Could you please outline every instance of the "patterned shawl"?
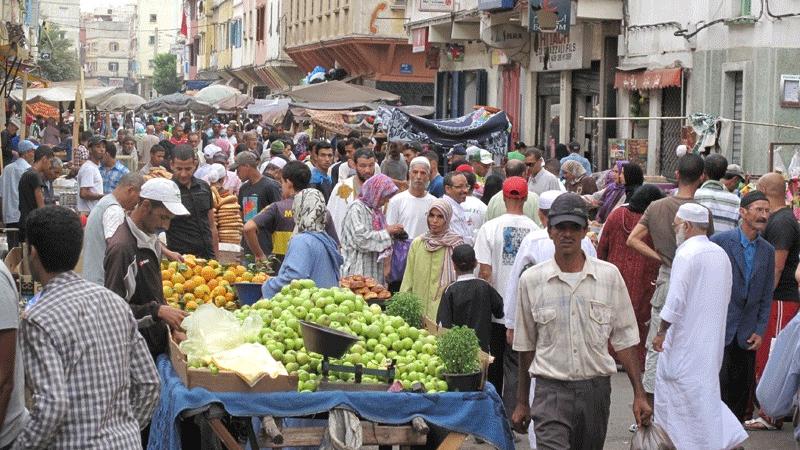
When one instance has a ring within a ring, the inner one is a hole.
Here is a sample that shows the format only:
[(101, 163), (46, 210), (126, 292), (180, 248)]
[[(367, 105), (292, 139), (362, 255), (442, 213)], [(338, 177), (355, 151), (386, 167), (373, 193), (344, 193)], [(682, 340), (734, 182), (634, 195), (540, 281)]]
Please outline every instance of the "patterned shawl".
[(444, 289), (456, 280), (457, 276), (454, 265), (452, 261), (452, 252), (454, 247), (464, 243), (461, 236), (450, 230), (450, 223), (453, 215), (453, 211), (451, 205), (446, 200), (438, 199), (432, 202), (428, 212), (435, 209), (443, 214), (445, 221), (444, 232), (434, 235), (430, 230), (421, 236), (423, 242), (427, 251), (434, 252), (445, 247), (445, 252), (442, 271), (440, 278), (440, 287)]
[(386, 228), (386, 221), (381, 207), (379, 206), (382, 200), (396, 193), (399, 190), (390, 177), (383, 174), (378, 174), (369, 178), (361, 187), (358, 199), (372, 212), (372, 220), (373, 230), (379, 231)]
[(302, 190), (295, 195), (292, 208), (295, 225), (295, 232), (321, 232), (325, 231), (326, 212), (327, 212), (326, 205), (323, 194), (319, 190), (312, 188), (308, 188)]
[(598, 211), (597, 216), (599, 222), (603, 224), (620, 199), (626, 192), (626, 188), (625, 184), (620, 184), (616, 182), (616, 175), (622, 172), (623, 168), (629, 161), (616, 161), (616, 172), (610, 170), (607, 180), (608, 182), (611, 175), (615, 177), (611, 182), (606, 184), (605, 191), (602, 198), (602, 204)]

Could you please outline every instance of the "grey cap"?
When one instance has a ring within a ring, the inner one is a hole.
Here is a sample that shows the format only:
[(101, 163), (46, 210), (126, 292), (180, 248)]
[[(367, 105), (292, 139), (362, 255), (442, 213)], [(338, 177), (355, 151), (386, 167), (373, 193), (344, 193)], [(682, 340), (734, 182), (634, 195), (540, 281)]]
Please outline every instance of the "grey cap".
[(559, 196), (553, 201), (548, 213), (548, 218), (549, 226), (554, 226), (566, 222), (572, 222), (584, 227), (588, 226), (588, 213), (585, 201), (577, 194), (569, 192)]
[(244, 151), (235, 156), (234, 163), (229, 170), (234, 170), (240, 166), (244, 165), (254, 167), (258, 167), (259, 161), (257, 156), (253, 153), (249, 151)]
[(729, 164), (727, 168), (724, 178), (729, 179), (737, 176), (744, 180), (745, 176), (743, 171), (740, 165), (736, 164)]

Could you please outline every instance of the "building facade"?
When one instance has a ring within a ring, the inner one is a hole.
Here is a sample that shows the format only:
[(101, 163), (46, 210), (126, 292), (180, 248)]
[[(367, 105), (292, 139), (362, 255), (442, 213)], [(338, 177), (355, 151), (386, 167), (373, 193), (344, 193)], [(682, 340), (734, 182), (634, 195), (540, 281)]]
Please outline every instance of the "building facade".
[(138, 85), (138, 94), (148, 99), (157, 95), (153, 87), (152, 80), (155, 56), (162, 53), (169, 53), (176, 40), (181, 24), (181, 17), (179, 13), (182, 5), (178, 2), (155, 0), (137, 0), (135, 13), (133, 22), (135, 39), (133, 44), (136, 51), (134, 60), (133, 69)]
[(86, 79), (98, 79), (103, 85), (123, 87), (126, 91), (134, 91), (136, 82), (132, 75), (132, 65), (135, 55), (135, 51), (131, 46), (133, 33), (131, 15), (122, 13), (116, 10), (109, 10), (104, 13), (83, 14), (82, 19), (83, 38), (81, 59)]
[(56, 24), (64, 33), (66, 39), (73, 43), (73, 47), (77, 52), (79, 48), (81, 20), (80, 0), (38, 0), (39, 12), (38, 17), (39, 21), (48, 21)]

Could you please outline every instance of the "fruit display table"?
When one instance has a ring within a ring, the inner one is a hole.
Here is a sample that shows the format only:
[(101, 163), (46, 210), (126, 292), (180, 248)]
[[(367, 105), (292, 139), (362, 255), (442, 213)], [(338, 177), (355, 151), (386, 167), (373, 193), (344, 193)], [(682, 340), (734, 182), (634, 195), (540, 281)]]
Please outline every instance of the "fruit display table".
[(258, 417), (271, 416), (277, 418), (303, 417), (327, 412), (337, 407), (346, 407), (363, 419), (362, 424), (370, 423), (393, 425), (406, 425), (419, 416), (426, 423), (452, 432), (443, 443), (448, 448), (457, 448), (466, 435), (474, 435), (502, 450), (514, 450), (513, 436), (500, 399), (493, 387), (489, 383), (482, 392), (452, 392), (429, 394), (413, 393), (327, 391), (313, 392), (282, 392), (260, 393), (211, 392), (202, 388), (187, 389), (178, 377), (169, 358), (162, 354), (156, 364), (162, 382), (160, 400), (152, 420), (148, 450), (176, 450), (180, 448), (178, 421), (181, 412), (200, 409), (209, 405), (220, 405), (230, 415), (241, 417)]

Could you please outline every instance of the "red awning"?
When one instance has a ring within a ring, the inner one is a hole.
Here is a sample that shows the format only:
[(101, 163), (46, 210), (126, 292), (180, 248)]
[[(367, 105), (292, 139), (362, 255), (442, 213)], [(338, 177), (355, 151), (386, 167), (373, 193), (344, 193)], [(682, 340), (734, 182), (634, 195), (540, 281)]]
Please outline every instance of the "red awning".
[(660, 89), (670, 87), (680, 87), (682, 83), (682, 68), (673, 68), (669, 69), (660, 69), (630, 72), (625, 72), (617, 71), (615, 74), (615, 80), (614, 87), (617, 89), (634, 90), (641, 90)]

